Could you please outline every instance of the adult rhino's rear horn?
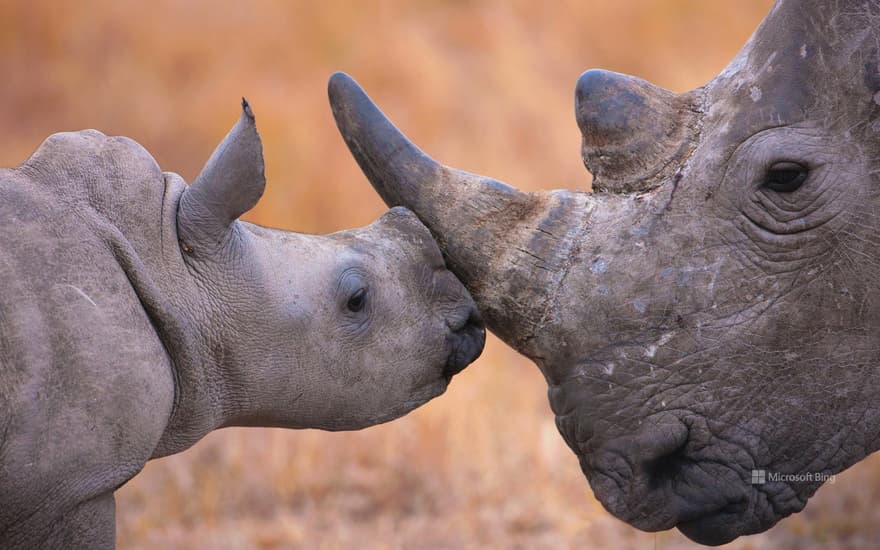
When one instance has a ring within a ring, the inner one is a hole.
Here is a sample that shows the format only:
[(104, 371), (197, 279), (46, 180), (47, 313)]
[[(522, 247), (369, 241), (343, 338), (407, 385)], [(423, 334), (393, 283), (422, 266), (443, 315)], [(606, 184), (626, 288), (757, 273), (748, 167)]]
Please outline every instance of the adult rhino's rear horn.
[(181, 240), (187, 250), (213, 250), (224, 242), (230, 226), (240, 216), (255, 206), (265, 190), (265, 174), (262, 143), (256, 128), (254, 115), (248, 102), (242, 97), (242, 112), (238, 121), (214, 151), (200, 173), (181, 198), (178, 213), (178, 229)]
[(582, 152), (584, 163), (594, 176), (593, 188), (597, 191), (624, 192), (646, 191), (655, 187), (669, 176), (667, 168), (676, 165), (670, 160), (683, 158), (693, 146), (692, 138), (697, 116), (695, 94), (678, 95), (634, 77), (608, 71), (594, 69), (583, 73), (578, 80), (575, 93), (575, 114), (583, 137)]
[(490, 328), (509, 343), (526, 341), (533, 336), (535, 323), (544, 318), (549, 289), (555, 288), (562, 276), (573, 233), (581, 229), (583, 217), (572, 210), (585, 208), (584, 201), (567, 193), (537, 194), (522, 192), (498, 181), (443, 166), (428, 156), (412, 143), (387, 119), (355, 81), (345, 74), (337, 73), (331, 77), (328, 87), (330, 102), (340, 131), (357, 162), (376, 190), (389, 206), (404, 206), (414, 211), (437, 239), (451, 268), (474, 295)]

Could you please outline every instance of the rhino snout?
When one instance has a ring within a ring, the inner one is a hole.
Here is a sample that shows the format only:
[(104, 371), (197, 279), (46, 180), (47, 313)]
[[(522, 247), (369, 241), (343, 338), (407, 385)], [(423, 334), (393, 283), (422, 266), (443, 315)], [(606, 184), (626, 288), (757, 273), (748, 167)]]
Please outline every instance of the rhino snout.
[(443, 373), (447, 380), (462, 371), (466, 366), (474, 361), (481, 355), (485, 342), (485, 327), (481, 316), (476, 306), (472, 302), (446, 320), (451, 332), (451, 352), (449, 356)]
[(402, 238), (409, 243), (410, 252), (415, 260), (414, 279), (422, 281), (421, 286), (429, 301), (437, 301), (433, 306), (448, 330), (447, 345), (449, 353), (442, 373), (447, 381), (480, 356), (485, 342), (485, 329), (482, 317), (471, 295), (459, 279), (447, 268), (439, 247), (428, 229), (413, 212), (406, 208), (397, 206), (391, 209), (378, 220), (377, 224), (393, 233), (395, 240)]
[(780, 483), (766, 486), (754, 483), (748, 476), (758, 468), (751, 460), (746, 442), (722, 441), (712, 435), (699, 418), (666, 412), (649, 416), (636, 431), (601, 441), (581, 441), (575, 446), (582, 467), (598, 500), (615, 516), (645, 531), (653, 532), (676, 527), (692, 540), (709, 545), (724, 544), (743, 534), (763, 531), (778, 520), (777, 514), (784, 516), (800, 510), (806, 502)]

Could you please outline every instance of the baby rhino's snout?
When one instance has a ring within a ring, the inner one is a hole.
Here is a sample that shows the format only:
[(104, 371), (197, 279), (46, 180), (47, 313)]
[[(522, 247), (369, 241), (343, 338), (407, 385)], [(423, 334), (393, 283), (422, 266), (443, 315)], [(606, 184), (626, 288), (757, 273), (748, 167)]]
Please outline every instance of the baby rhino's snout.
[(444, 375), (448, 380), (478, 358), (482, 352), (485, 342), (485, 328), (478, 309), (467, 293), (466, 299), (469, 303), (467, 307), (447, 321), (451, 331), (450, 342), (452, 350), (447, 361), (444, 371)]
[(423, 289), (427, 294), (443, 317), (449, 332), (447, 339), (449, 353), (443, 373), (446, 379), (450, 379), (479, 357), (485, 344), (485, 327), (478, 309), (469, 292), (453, 273), (446, 268), (440, 249), (428, 230), (414, 213), (403, 207), (394, 207), (382, 217), (382, 221), (408, 237), (419, 249), (417, 255), (420, 259), (420, 273), (431, 273), (432, 280)]

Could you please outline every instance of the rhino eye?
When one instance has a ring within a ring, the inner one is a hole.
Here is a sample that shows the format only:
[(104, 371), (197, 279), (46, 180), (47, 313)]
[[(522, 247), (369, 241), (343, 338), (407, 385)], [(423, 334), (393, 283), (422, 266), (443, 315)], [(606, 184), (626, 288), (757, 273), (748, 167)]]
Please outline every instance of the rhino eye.
[(778, 192), (787, 193), (795, 191), (803, 185), (807, 178), (808, 172), (807, 168), (797, 163), (791, 162), (779, 162), (770, 167), (767, 172), (763, 186), (768, 189)]
[(349, 299), (347, 303), (347, 309), (352, 312), (357, 312), (361, 311), (364, 307), (366, 303), (366, 289), (361, 288), (352, 295)]

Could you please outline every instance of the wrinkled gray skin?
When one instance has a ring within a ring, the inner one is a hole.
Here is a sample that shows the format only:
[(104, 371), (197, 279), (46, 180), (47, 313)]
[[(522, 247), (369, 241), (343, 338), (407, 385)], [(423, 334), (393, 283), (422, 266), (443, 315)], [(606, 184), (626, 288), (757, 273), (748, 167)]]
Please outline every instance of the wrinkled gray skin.
[[(803, 507), (820, 481), (750, 483), (753, 468), (783, 474), (832, 474), (848, 467), (880, 447), (880, 217), (880, 4), (876, 1), (781, 0), (728, 68), (704, 87), (679, 96), (629, 76), (595, 70), (583, 73), (576, 86), (576, 116), (583, 135), (583, 157), (595, 177), (595, 192), (523, 193), (496, 181), (437, 165), (397, 132), (349, 77), (334, 75), (329, 93), (341, 132), (365, 173), (388, 204), (411, 207), (438, 239), (450, 265), (474, 295), (490, 329), (539, 365), (549, 384), (549, 398), (561, 433), (576, 455), (598, 499), (615, 516), (645, 531), (678, 528), (691, 539), (713, 545), (765, 530)], [(807, 175), (799, 189), (779, 187), (801, 177), (781, 162), (799, 163)]]
[(264, 190), (262, 148), (251, 111), (245, 103), (242, 117), (189, 188), (177, 174), (163, 173), (148, 152), (129, 138), (109, 137), (93, 130), (52, 135), (21, 167), (0, 171), (0, 502), (0, 546), (4, 548), (109, 548), (114, 546), (114, 490), (140, 471), (148, 459), (183, 451), (213, 429), (235, 425), (354, 430), (398, 417), (445, 391), (449, 378), (480, 354), (485, 334), (469, 293), (445, 267), (437, 245), (411, 212), (397, 207), (368, 227), (323, 236), (289, 233), (235, 221), (255, 204)]

